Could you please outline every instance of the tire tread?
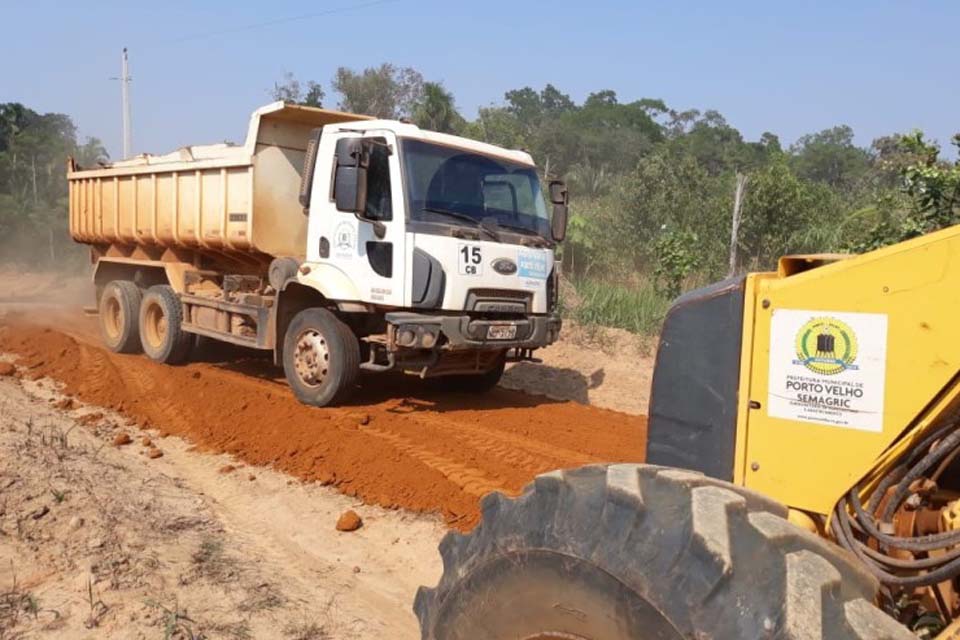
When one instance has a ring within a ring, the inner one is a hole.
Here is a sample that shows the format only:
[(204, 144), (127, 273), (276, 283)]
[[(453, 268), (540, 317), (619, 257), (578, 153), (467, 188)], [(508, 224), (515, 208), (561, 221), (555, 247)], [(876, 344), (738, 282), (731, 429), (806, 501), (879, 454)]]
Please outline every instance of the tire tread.
[(440, 546), (445, 571), (435, 588), (420, 587), (414, 605), (424, 640), (443, 640), (447, 634), (433, 626), (446, 608), (458, 606), (457, 584), (495, 557), (527, 549), (552, 550), (559, 555), (589, 560), (647, 598), (667, 616), (685, 637), (711, 637), (717, 640), (738, 640), (743, 637), (774, 637), (795, 640), (907, 640), (914, 636), (872, 604), (879, 585), (846, 551), (786, 521), (786, 508), (755, 492), (691, 472), (644, 465), (620, 464), (541, 474), (514, 500), (495, 493), (483, 499), (483, 520), (471, 534), (447, 533)]
[(143, 349), (151, 359), (161, 363), (174, 365), (183, 363), (188, 359), (194, 343), (194, 335), (183, 331), (183, 308), (179, 297), (174, 289), (169, 285), (154, 285), (148, 289), (144, 297), (145, 301), (152, 297), (156, 297), (167, 316), (167, 341), (157, 354), (151, 354), (143, 336), (142, 317), (145, 307), (142, 302), (139, 317), (141, 344)]
[(115, 289), (127, 326), (121, 330), (120, 341), (115, 345), (111, 344), (103, 326), (103, 317), (100, 318), (100, 329), (104, 343), (112, 352), (132, 354), (140, 353), (142, 349), (139, 331), (139, 313), (143, 295), (142, 291), (134, 282), (127, 280), (116, 280), (108, 283), (101, 294), (99, 305), (101, 314), (105, 296), (113, 295), (112, 289)]

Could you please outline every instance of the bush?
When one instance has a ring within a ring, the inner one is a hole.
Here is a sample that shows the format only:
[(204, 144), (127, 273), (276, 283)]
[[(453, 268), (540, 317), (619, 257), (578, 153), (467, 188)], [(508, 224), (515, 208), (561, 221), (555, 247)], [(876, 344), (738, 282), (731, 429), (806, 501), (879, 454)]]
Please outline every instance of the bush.
[(600, 280), (584, 279), (576, 282), (576, 290), (579, 301), (575, 308), (568, 309), (565, 315), (584, 325), (597, 325), (624, 329), (639, 334), (649, 335), (658, 333), (661, 323), (670, 304), (669, 298), (657, 292), (651, 283), (643, 282), (633, 286), (614, 285)]
[(687, 278), (699, 265), (699, 258), (701, 254), (697, 235), (690, 231), (683, 230), (675, 232), (665, 232), (654, 244), (654, 252), (658, 262), (654, 265), (655, 286), (657, 291), (670, 298), (674, 298), (680, 294), (684, 282)]

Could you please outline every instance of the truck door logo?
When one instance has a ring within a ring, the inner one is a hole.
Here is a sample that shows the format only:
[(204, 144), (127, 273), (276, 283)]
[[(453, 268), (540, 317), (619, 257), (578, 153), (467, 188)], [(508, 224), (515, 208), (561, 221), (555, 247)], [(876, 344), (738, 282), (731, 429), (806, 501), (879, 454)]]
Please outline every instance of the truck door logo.
[(482, 275), (482, 251), (480, 245), (460, 244), (459, 246), (458, 267), (459, 265), (458, 273), (461, 275), (475, 276)]
[(336, 228), (334, 234), (334, 246), (336, 258), (348, 258), (353, 257), (356, 244), (355, 240), (356, 232), (354, 225), (346, 221), (340, 223)]

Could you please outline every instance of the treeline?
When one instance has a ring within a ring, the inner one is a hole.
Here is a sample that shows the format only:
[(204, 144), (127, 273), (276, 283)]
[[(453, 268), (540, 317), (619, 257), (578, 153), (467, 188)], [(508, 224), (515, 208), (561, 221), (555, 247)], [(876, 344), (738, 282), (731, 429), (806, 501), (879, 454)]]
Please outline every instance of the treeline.
[[(941, 160), (938, 146), (918, 132), (893, 132), (862, 148), (854, 142), (854, 132), (847, 124), (808, 134), (786, 147), (775, 133), (764, 132), (757, 141), (748, 140), (716, 110), (681, 110), (658, 99), (621, 100), (613, 90), (597, 90), (579, 104), (550, 83), (538, 91), (529, 87), (508, 91), (500, 104), (480, 108), (476, 118), (470, 120), (457, 111), (454, 96), (439, 83), (426, 81), (416, 70), (386, 64), (358, 72), (341, 67), (331, 81), (341, 109), (387, 118), (407, 117), (424, 127), (530, 151), (546, 174), (567, 179), (573, 199), (569, 238), (563, 250), (566, 273), (574, 279), (592, 278), (631, 287), (652, 283), (662, 295), (672, 296), (684, 288), (728, 275), (733, 252), (733, 271), (773, 268), (779, 255), (801, 252), (859, 252), (956, 223), (960, 212), (960, 166)], [(274, 97), (320, 105), (325, 97), (320, 83), (310, 81), (305, 92), (290, 74), (274, 87)], [(738, 229), (732, 243), (731, 228), (738, 175), (743, 187)]]
[[(267, 92), (275, 99), (336, 108), (386, 118), (409, 118), (423, 127), (531, 151), (543, 173), (568, 180), (572, 196), (572, 216), (563, 254), (565, 272), (578, 288), (566, 298), (571, 312), (591, 321), (613, 324), (639, 331), (652, 330), (668, 299), (684, 289), (720, 278), (733, 271), (773, 268), (779, 255), (801, 252), (862, 251), (960, 222), (960, 164), (942, 159), (939, 147), (918, 132), (893, 132), (862, 148), (855, 143), (853, 130), (846, 124), (808, 134), (786, 147), (772, 131), (749, 141), (716, 110), (677, 109), (658, 99), (622, 100), (613, 90), (598, 90), (579, 103), (553, 85), (508, 91), (498, 103), (480, 108), (472, 120), (458, 110), (454, 96), (440, 83), (427, 81), (417, 70), (385, 64), (364, 70), (338, 69), (328, 85), (335, 96), (329, 102), (323, 84), (286, 75)], [(67, 247), (65, 157), (73, 153), (85, 167), (108, 158), (98, 139), (78, 140), (75, 125), (66, 114), (39, 114), (20, 104), (0, 104), (0, 254), (38, 262), (54, 262)], [(738, 182), (742, 188), (739, 227), (731, 243), (731, 225)]]
[(7, 263), (15, 262), (37, 267), (62, 266), (65, 262), (72, 265), (82, 259), (84, 252), (70, 242), (68, 235), (66, 167), (66, 158), (71, 155), (87, 167), (108, 159), (108, 153), (96, 137), (78, 141), (76, 127), (69, 116), (57, 113), (40, 114), (19, 103), (0, 103), (0, 262)]

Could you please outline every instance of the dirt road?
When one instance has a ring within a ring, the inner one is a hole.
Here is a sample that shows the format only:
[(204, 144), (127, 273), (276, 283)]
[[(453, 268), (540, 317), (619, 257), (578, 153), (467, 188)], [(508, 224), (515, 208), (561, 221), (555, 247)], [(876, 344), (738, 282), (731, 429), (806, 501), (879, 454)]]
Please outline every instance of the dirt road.
[[(469, 528), (478, 520), (478, 498), (489, 491), (517, 492), (539, 472), (600, 461), (643, 460), (646, 419), (584, 405), (601, 398), (617, 407), (644, 406), (649, 380), (639, 373), (634, 394), (622, 363), (586, 354), (575, 344), (559, 347), (556, 366), (523, 366), (506, 377), (506, 385), (549, 393), (550, 397), (501, 388), (483, 397), (432, 391), (417, 379), (377, 376), (365, 378), (352, 406), (326, 409), (305, 408), (292, 397), (279, 370), (253, 352), (213, 345), (195, 352), (192, 363), (179, 367), (158, 366), (144, 357), (112, 354), (101, 348), (95, 319), (83, 316), (78, 305), (90, 303), (89, 283), (78, 279), (25, 277), (16, 272), (0, 279), (0, 357), (17, 363), (0, 373), (0, 639), (8, 633), (57, 638), (122, 637), (313, 639), (386, 637), (411, 639), (419, 636), (410, 607), (417, 585), (435, 583), (441, 570), (436, 546), (446, 527)], [(333, 522), (348, 507), (360, 512), (365, 525), (355, 533), (335, 532)], [(129, 446), (112, 446), (121, 435), (130, 435)]]
[[(392, 638), (407, 640), (420, 637), (411, 605), (417, 586), (436, 582), (441, 568), (436, 546), (445, 528), (434, 518), (371, 507), (317, 484), (298, 482), (281, 473), (242, 465), (229, 457), (192, 451), (189, 443), (173, 436), (160, 440), (124, 425), (124, 416), (67, 401), (48, 380), (21, 380), (6, 367), (0, 369), (0, 639), (42, 638), (81, 640), (92, 638), (142, 639), (301, 640)], [(364, 526), (354, 533), (339, 533), (333, 525), (345, 509), (354, 509), (363, 516)], [(114, 446), (120, 433), (132, 438), (128, 445)]]
[(493, 490), (516, 493), (539, 472), (603, 461), (640, 461), (644, 458), (645, 418), (500, 388), (485, 397), (429, 391), (419, 379), (373, 376), (364, 379), (353, 406), (323, 409), (306, 408), (293, 398), (277, 369), (264, 359), (231, 349), (198, 355), (203, 360), (178, 367), (156, 365), (142, 356), (112, 354), (100, 347), (94, 320), (69, 309), (46, 308), (9, 311), (0, 322), (0, 352), (13, 353), (30, 378), (49, 377), (63, 383), (65, 392), (86, 403), (112, 408), (162, 435), (179, 435), (202, 450), (228, 453), (249, 464), (267, 466), (302, 479), (329, 485), (368, 504), (426, 513), (439, 512), (449, 526), (467, 530), (478, 521), (478, 498)]

